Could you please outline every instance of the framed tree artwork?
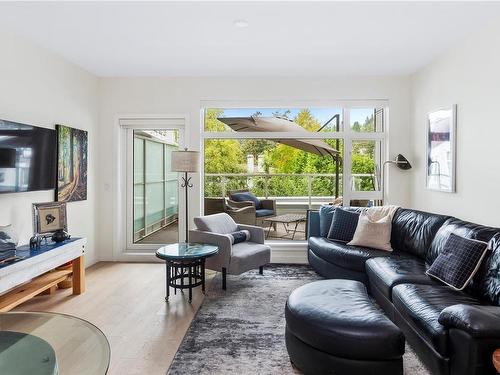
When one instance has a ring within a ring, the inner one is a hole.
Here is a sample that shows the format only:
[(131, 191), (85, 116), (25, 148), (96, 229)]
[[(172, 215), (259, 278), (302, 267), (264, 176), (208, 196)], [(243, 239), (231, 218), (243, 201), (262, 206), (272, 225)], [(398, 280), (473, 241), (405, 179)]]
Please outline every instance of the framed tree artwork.
[(455, 192), (456, 166), (456, 104), (452, 106), (436, 110), (432, 112), (428, 113), (427, 126), (427, 188), (433, 190), (452, 193)]
[(57, 139), (57, 158), (58, 164), (57, 168), (56, 201), (65, 202), (87, 200), (87, 165), (88, 143), (88, 135), (87, 131), (76, 129), (63, 125), (56, 125)]

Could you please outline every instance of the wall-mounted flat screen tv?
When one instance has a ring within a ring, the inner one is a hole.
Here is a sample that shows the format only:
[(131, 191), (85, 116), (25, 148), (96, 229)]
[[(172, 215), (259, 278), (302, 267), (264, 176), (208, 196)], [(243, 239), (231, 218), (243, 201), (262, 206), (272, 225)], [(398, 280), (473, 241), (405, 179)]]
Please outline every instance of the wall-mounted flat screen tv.
[(49, 129), (2, 120), (0, 120), (0, 193), (22, 192), (40, 190), (49, 190), (55, 188), (56, 174), (56, 134), (55, 130)]

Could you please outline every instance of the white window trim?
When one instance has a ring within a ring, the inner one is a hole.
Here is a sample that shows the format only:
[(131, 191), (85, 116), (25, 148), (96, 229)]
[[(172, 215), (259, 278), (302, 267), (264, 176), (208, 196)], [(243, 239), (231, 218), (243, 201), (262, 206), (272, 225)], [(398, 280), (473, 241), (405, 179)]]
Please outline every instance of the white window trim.
[[(270, 139), (343, 139), (344, 145), (343, 170), (344, 175), (343, 190), (343, 198), (346, 203), (354, 199), (365, 199), (384, 200), (383, 189), (379, 191), (364, 192), (351, 190), (351, 171), (348, 167), (351, 163), (352, 142), (358, 140), (375, 140), (381, 142), (381, 153), (380, 168), (383, 168), (384, 161), (388, 160), (389, 148), (388, 136), (389, 126), (389, 100), (381, 99), (345, 100), (336, 101), (320, 100), (316, 101), (304, 100), (286, 101), (234, 101), (230, 100), (202, 101), (200, 112), (200, 128), (201, 132), (200, 143), (200, 151), (203, 156), (205, 139), (253, 139), (257, 138)], [(297, 132), (206, 132), (204, 126), (204, 111), (208, 108), (305, 108), (303, 107), (313, 108), (323, 107), (342, 108), (343, 126), (342, 132), (313, 132), (309, 133)], [(350, 109), (361, 108), (375, 108), (383, 106), (385, 113), (384, 128), (382, 132), (366, 133), (354, 132), (350, 127)], [(293, 248), (303, 248), (306, 241), (282, 241), (268, 241), (274, 249)], [(201, 214), (204, 210), (204, 183), (202, 181), (200, 190), (200, 202)], [(200, 171), (200, 181), (204, 180), (204, 164), (202, 161)], [(381, 173), (381, 186), (387, 182), (383, 180), (383, 173)]]

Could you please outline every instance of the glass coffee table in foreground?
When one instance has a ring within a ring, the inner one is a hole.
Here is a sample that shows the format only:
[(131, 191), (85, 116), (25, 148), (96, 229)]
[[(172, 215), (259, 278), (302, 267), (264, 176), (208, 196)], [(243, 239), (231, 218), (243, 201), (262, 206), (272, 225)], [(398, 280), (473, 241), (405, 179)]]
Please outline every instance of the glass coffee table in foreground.
[(168, 245), (162, 247), (156, 251), (156, 256), (166, 262), (166, 294), (165, 301), (168, 301), (170, 293), (169, 287), (173, 287), (175, 295), (178, 289), (189, 289), (189, 302), (192, 302), (192, 288), (202, 285), (202, 291), (205, 292), (205, 259), (218, 253), (219, 250), (217, 246), (208, 244), (186, 243), (176, 243)]
[(110, 346), (104, 334), (97, 327), (86, 321), (72, 316), (54, 313), (34, 312), (8, 312), (0, 314), (0, 374), (35, 375), (70, 375), (75, 374), (98, 375), (106, 374), (109, 366), (110, 358)]

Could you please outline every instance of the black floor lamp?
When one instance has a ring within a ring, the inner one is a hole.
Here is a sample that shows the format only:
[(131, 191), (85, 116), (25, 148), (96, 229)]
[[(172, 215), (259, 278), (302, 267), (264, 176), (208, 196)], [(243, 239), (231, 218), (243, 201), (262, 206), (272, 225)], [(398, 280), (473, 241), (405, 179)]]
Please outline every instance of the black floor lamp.
[(191, 182), (191, 177), (188, 177), (188, 173), (198, 172), (199, 158), (199, 152), (195, 151), (188, 151), (186, 147), (183, 151), (172, 151), (171, 167), (171, 171), (176, 172), (183, 172), (181, 187), (185, 188), (185, 243), (189, 242), (189, 238), (188, 234), (189, 228), (189, 210), (188, 189), (194, 186)]

